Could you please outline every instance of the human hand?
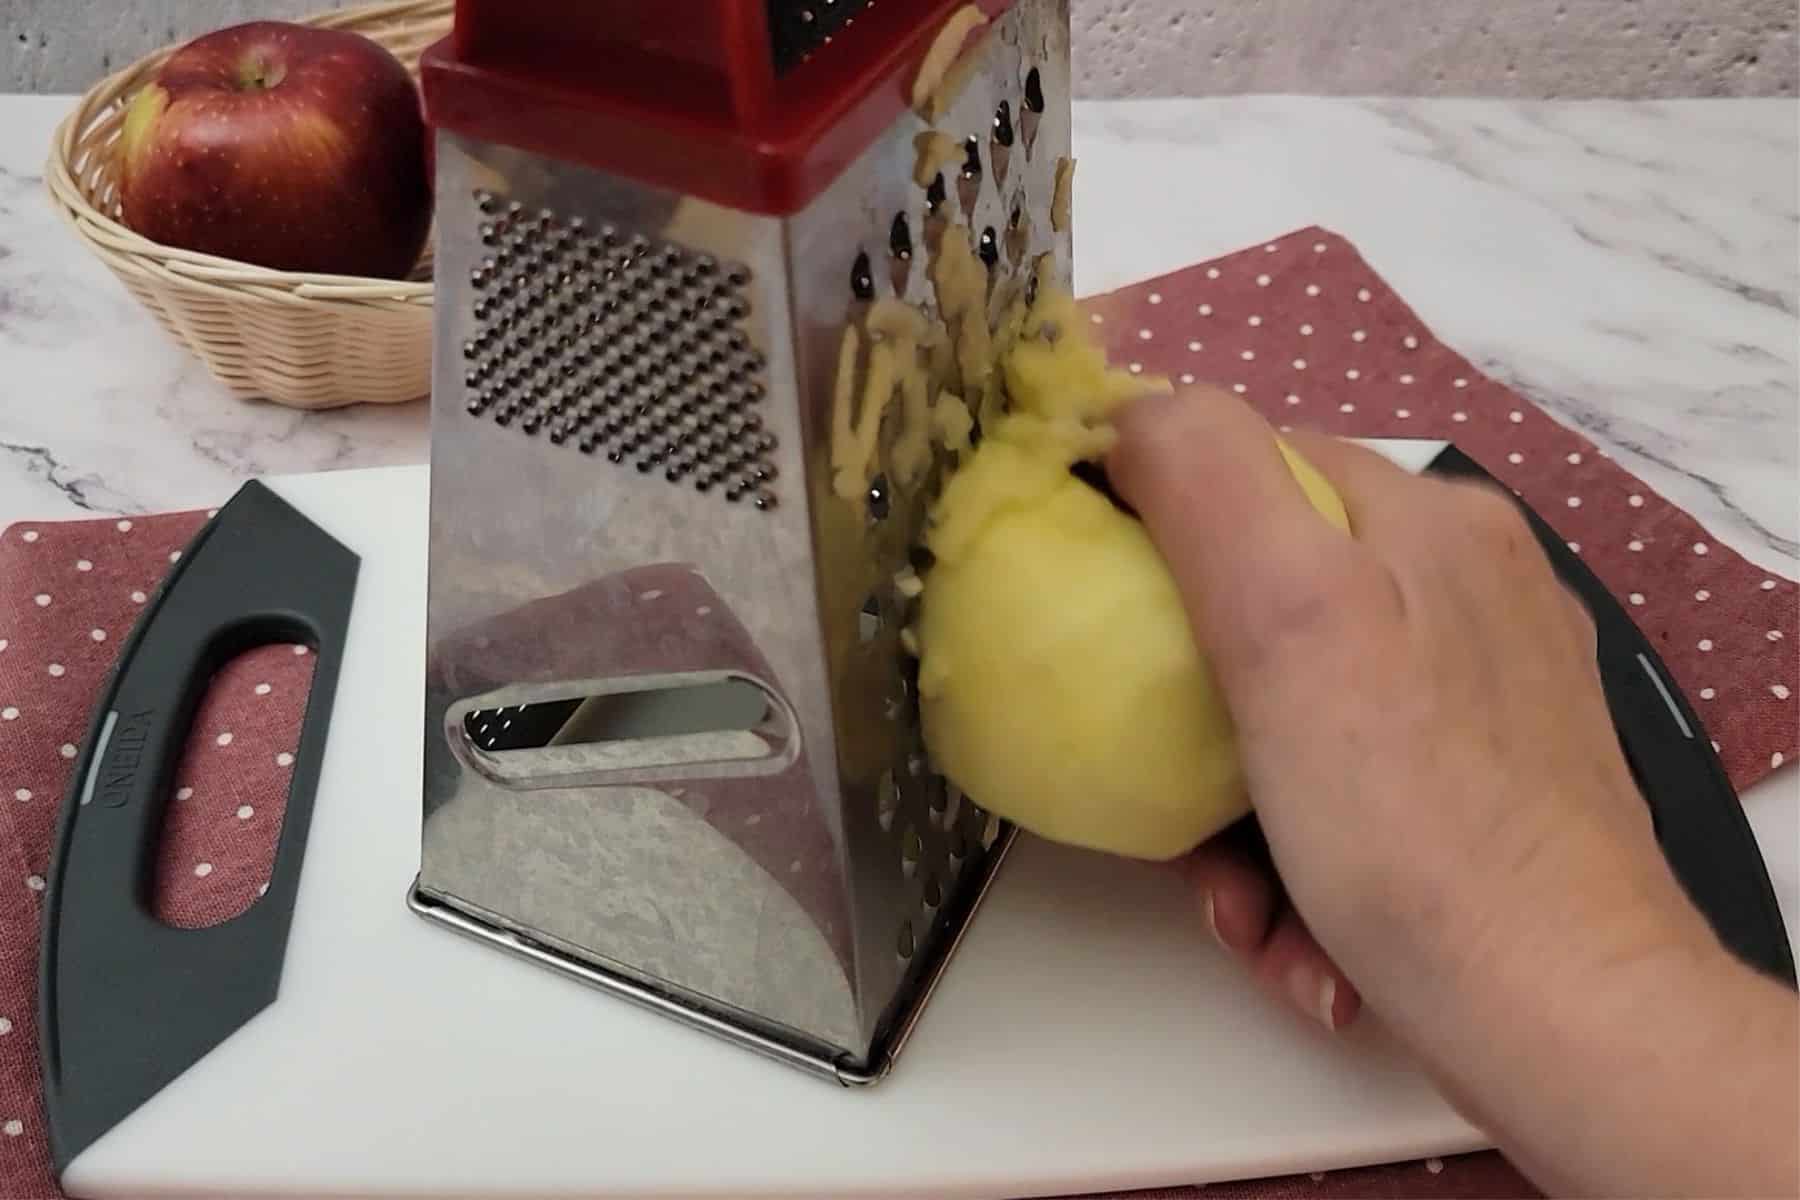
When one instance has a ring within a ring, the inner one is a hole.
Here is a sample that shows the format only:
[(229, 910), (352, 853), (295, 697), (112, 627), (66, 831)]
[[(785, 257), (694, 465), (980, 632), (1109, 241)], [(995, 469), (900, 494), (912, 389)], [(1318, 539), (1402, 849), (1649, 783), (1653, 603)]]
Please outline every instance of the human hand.
[(1420, 1059), (1463, 1112), (1554, 1178), (1594, 1180), (1569, 1131), (1546, 1126), (1545, 1087), (1578, 1091), (1563, 1074), (1594, 1065), (1571, 1045), (1618, 1022), (1637, 1021), (1646, 992), (1704, 1007), (1741, 981), (1667, 867), (1610, 722), (1595, 663), (1592, 621), (1559, 581), (1511, 499), (1479, 485), (1412, 476), (1371, 452), (1334, 439), (1294, 434), (1290, 443), (1334, 484), (1350, 513), (1351, 537), (1318, 517), (1280, 458), (1269, 426), (1230, 394), (1193, 391), (1138, 403), (1122, 414), (1108, 472), (1113, 487), (1140, 516), (1170, 568), (1230, 710), (1267, 858), (1229, 834), (1200, 849), (1183, 865), (1217, 935), (1269, 991), (1336, 1029), (1366, 1002)]

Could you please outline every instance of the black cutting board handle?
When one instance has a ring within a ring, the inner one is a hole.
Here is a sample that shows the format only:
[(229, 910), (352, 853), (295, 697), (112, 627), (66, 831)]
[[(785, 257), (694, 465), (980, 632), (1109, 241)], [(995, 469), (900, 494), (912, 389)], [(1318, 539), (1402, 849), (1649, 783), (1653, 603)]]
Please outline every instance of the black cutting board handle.
[[(59, 1175), (77, 1155), (269, 1004), (277, 992), (360, 559), (266, 487), (248, 482), (190, 544), (133, 629), (99, 699), (60, 815), (43, 910), (39, 1005), (44, 1096), (54, 1162)], [(155, 866), (164, 810), (195, 712), (216, 672), (243, 651), (280, 641), (307, 645), (318, 655), (267, 892), (248, 911), (215, 927), (189, 930), (167, 927), (151, 911)]]
[[(1549, 524), (1515, 497), (1559, 576), (1586, 605), (1596, 624), (1598, 662), (1613, 722), (1638, 786), (1650, 808), (1658, 839), (1675, 875), (1725, 946), (1742, 960), (1793, 987), (1796, 973), (1791, 946), (1767, 869), (1739, 801), (1699, 719), (1650, 642), (1614, 596)], [(1450, 446), (1429, 465), (1428, 473), (1497, 483), (1489, 473), (1460, 450)]]

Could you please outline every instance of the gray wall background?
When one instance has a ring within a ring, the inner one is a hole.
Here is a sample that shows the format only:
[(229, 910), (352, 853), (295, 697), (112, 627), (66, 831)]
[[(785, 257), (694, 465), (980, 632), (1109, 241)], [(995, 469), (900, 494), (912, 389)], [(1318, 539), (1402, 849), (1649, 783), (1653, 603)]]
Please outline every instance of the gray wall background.
[[(1796, 0), (1074, 0), (1076, 86), (1080, 96), (1105, 97), (1281, 92), (1352, 94), (1550, 97), (1795, 96), (1800, 90)], [(0, 0), (0, 91), (75, 92), (157, 46), (254, 16), (291, 16), (337, 5), (331, 0)], [(582, 3), (634, 3), (646, 0), (570, 0), (572, 9)]]

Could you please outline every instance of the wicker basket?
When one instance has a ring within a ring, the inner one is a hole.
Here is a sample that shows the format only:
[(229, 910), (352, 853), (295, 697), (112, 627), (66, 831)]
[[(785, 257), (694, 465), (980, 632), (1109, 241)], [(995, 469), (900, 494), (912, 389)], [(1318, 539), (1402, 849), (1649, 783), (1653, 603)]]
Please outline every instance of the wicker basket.
[[(53, 204), (86, 243), (137, 298), (235, 394), (307, 409), (414, 400), (429, 393), (432, 317), (429, 246), (410, 279), (401, 281), (283, 272), (161, 245), (120, 224), (115, 152), (126, 104), (175, 48), (167, 47), (98, 82), (58, 128), (45, 177)], [(419, 52), (449, 30), (452, 0), (401, 0), (310, 17), (304, 23), (359, 32), (384, 45), (416, 74)]]

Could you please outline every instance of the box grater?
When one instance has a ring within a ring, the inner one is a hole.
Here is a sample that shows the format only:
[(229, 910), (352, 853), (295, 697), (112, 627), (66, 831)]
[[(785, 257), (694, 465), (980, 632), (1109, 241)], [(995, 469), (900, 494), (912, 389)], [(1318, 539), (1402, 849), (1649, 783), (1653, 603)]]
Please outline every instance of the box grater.
[(436, 308), (422, 857), (410, 903), (422, 915), (786, 1062), (847, 1083), (870, 1083), (888, 1071), (993, 875), (1012, 831), (934, 774), (920, 738), (911, 634), (926, 506), (996, 395), (990, 344), (1039, 287), (1070, 285), (1068, 0), (695, 0), (567, 5), (558, 0), (458, 0), (453, 34), (426, 53), (422, 75), (436, 149)]

